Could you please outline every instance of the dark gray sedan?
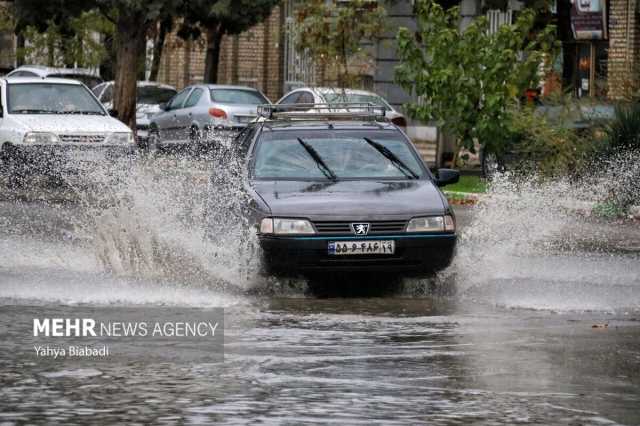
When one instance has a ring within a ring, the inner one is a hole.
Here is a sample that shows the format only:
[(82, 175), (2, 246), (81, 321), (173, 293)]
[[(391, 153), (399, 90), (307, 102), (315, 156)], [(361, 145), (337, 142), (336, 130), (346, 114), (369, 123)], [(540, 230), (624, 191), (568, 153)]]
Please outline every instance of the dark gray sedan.
[(453, 211), (438, 187), (458, 181), (458, 172), (441, 168), (438, 179), (427, 169), (412, 143), (398, 127), (390, 123), (363, 119), (334, 119), (315, 120), (311, 117), (298, 119), (272, 118), (252, 125), (239, 136), (234, 145), (247, 158), (249, 189), (251, 200), (250, 216), (257, 230), (265, 267), (269, 273), (279, 275), (310, 274), (318, 272), (337, 272), (371, 271), (392, 272), (400, 276), (430, 275), (450, 264), (456, 245), (456, 226)]

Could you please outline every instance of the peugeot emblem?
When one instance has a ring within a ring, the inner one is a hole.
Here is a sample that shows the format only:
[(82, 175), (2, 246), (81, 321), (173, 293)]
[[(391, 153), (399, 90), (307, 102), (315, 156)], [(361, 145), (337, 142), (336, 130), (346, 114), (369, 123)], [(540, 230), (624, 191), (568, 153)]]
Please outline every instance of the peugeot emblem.
[(369, 223), (352, 223), (351, 226), (354, 234), (357, 235), (362, 236), (366, 236), (368, 233), (370, 225)]

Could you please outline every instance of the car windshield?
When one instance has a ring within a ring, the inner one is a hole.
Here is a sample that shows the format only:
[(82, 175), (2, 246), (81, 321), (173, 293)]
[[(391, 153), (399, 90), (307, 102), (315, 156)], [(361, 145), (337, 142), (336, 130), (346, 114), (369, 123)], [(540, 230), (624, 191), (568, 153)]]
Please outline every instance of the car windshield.
[(166, 103), (177, 93), (174, 89), (155, 86), (138, 86), (137, 91), (137, 104), (146, 104), (150, 105)]
[(227, 104), (260, 105), (269, 103), (269, 101), (257, 91), (241, 89), (211, 89), (210, 94), (211, 100), (215, 102)]
[(77, 84), (53, 84), (45, 82), (41, 83), (7, 84), (7, 93), (8, 111), (12, 114), (87, 114), (104, 115), (105, 113), (102, 107), (85, 87)]
[(385, 100), (379, 96), (374, 94), (365, 94), (343, 93), (339, 91), (334, 92), (328, 92), (323, 94), (324, 97), (327, 103), (331, 104), (334, 103), (369, 103), (383, 107), (387, 111), (391, 110), (391, 108)]
[(271, 180), (285, 180), (388, 179), (412, 179), (423, 176), (424, 172), (417, 157), (409, 144), (399, 132), (393, 131), (334, 130), (324, 131), (311, 131), (303, 132), (287, 130), (280, 130), (263, 134), (256, 151), (253, 175), (256, 179)]

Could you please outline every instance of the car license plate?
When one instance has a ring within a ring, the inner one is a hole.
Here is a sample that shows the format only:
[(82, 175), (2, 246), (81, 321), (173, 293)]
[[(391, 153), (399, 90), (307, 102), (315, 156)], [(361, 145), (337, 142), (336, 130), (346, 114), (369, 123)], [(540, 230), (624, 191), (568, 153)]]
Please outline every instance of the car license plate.
[(328, 247), (328, 251), (329, 255), (351, 255), (374, 254), (394, 254), (395, 250), (395, 242), (392, 240), (362, 240), (358, 241), (349, 241), (329, 242)]

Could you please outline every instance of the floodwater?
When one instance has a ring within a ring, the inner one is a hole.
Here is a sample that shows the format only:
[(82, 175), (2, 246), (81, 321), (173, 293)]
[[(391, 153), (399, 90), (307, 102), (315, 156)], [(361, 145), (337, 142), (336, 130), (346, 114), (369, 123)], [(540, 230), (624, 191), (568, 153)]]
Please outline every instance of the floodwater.
[[(640, 424), (640, 231), (637, 223), (604, 221), (584, 216), (566, 201), (584, 202), (584, 196), (565, 186), (497, 185), (489, 200), (476, 207), (456, 209), (462, 235), (455, 265), (433, 280), (403, 282), (394, 294), (377, 294), (372, 280), (354, 277), (345, 285), (368, 288), (355, 297), (320, 297), (309, 293), (303, 280), (280, 281), (258, 275), (251, 252), (233, 231), (215, 244), (204, 237), (210, 206), (232, 212), (236, 197), (211, 199), (212, 188), (206, 161), (166, 158), (137, 162), (124, 172), (69, 178), (66, 191), (41, 185), (16, 190), (1, 187), (0, 216), (0, 424), (151, 424), (327, 424)], [(167, 345), (160, 357), (151, 358), (145, 346), (132, 346), (124, 357), (107, 360), (34, 357), (33, 338), (22, 325), (45, 313), (73, 319), (88, 312), (123, 321), (160, 314), (165, 321), (176, 321), (194, 312), (204, 314), (221, 306), (224, 310), (224, 362), (203, 362), (194, 355), (202, 348)]]

